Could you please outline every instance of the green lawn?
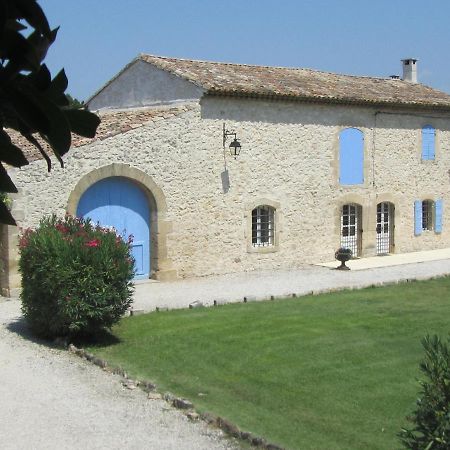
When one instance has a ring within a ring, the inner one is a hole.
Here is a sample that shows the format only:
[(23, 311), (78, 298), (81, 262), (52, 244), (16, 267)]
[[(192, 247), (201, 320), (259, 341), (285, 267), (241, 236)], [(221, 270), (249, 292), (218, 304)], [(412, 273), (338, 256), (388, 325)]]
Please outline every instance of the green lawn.
[(423, 354), (420, 340), (426, 333), (446, 336), (450, 330), (450, 278), (405, 284), (383, 288), (373, 288), (279, 301), (228, 305), (216, 308), (170, 311), (123, 319), (113, 331), (121, 342), (89, 349), (113, 364), (125, 367), (133, 377), (155, 381), (159, 388), (190, 399), (200, 411), (210, 411), (235, 423), (242, 429), (266, 437), (269, 441), (293, 449), (371, 449), (375, 450), (401, 448), (395, 434), (406, 424), (404, 417), (413, 410), (418, 391), (419, 363)]

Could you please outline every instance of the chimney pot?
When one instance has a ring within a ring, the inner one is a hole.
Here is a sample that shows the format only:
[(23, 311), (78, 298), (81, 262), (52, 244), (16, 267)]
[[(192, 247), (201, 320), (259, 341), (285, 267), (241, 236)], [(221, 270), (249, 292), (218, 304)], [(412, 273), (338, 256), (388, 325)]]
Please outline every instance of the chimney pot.
[(403, 80), (409, 82), (413, 83), (417, 83), (418, 82), (417, 75), (417, 62), (418, 60), (414, 58), (408, 58), (402, 60), (403, 70)]

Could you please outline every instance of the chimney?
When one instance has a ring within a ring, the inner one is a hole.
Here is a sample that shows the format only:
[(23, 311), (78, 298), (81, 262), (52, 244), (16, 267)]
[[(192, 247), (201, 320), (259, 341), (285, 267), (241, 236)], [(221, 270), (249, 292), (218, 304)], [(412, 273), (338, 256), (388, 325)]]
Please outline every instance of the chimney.
[(403, 68), (403, 80), (409, 82), (413, 83), (417, 83), (417, 62), (418, 60), (414, 58), (408, 58), (402, 60)]

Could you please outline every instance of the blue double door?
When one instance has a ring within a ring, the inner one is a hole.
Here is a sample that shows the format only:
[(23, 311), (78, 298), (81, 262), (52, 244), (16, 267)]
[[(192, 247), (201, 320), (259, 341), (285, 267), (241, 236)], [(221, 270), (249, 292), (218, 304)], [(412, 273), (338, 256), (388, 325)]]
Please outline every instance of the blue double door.
[(150, 273), (150, 211), (147, 196), (138, 186), (127, 178), (119, 177), (110, 177), (97, 182), (85, 191), (79, 202), (77, 210), (77, 216), (88, 217), (94, 222), (106, 227), (114, 227), (126, 241), (131, 234), (133, 236), (132, 253), (135, 260), (135, 279), (141, 279), (148, 278)]

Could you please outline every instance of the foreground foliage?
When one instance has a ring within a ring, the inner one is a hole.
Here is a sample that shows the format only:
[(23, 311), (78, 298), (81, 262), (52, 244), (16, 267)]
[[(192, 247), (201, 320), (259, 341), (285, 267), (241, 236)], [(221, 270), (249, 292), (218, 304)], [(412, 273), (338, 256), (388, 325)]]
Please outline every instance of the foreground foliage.
[(125, 318), (112, 328), (117, 342), (101, 344), (88, 350), (113, 364), (122, 367), (133, 377), (154, 381), (162, 392), (167, 390), (178, 396), (190, 399), (199, 410), (212, 412), (259, 436), (290, 449), (392, 450), (399, 447), (397, 433), (405, 424), (405, 415), (412, 410), (417, 394), (418, 365), (422, 355), (420, 340), (425, 334), (447, 334), (450, 314), (450, 278), (381, 288), (374, 288), (278, 301), (229, 305), (205, 309), (179, 310)]
[(130, 255), (130, 242), (125, 242), (112, 230), (93, 225), (90, 221), (66, 216), (63, 220), (52, 216), (42, 220), (36, 230), (27, 229), (20, 239), (20, 261), (19, 266), (22, 277), (22, 311), (31, 328), (37, 335), (48, 338), (59, 336), (71, 336), (96, 333), (103, 328), (109, 328), (125, 313), (132, 300), (133, 261)]
[[(58, 29), (51, 30), (46, 17), (36, 0), (0, 0), (0, 191), (10, 193), (18, 192), (2, 163), (15, 167), (27, 165), (28, 161), (17, 142), (11, 139), (11, 129), (19, 133), (30, 143), (36, 147), (47, 162), (49, 171), (51, 167), (51, 160), (41, 142), (47, 143), (62, 166), (62, 156), (69, 150), (71, 143), (71, 132), (87, 137), (94, 137), (98, 125), (100, 121), (97, 116), (85, 110), (72, 109), (65, 94), (68, 81), (63, 69), (53, 78), (43, 61), (49, 48), (56, 39)], [(0, 201), (0, 223), (15, 224), (14, 219), (6, 206)], [(37, 140), (38, 135), (42, 141)]]
[(450, 450), (450, 337), (447, 343), (442, 342), (438, 336), (427, 336), (421, 341), (425, 351), (425, 357), (419, 366), (426, 379), (421, 381), (421, 396), (417, 401), (417, 408), (409, 419), (414, 425), (413, 429), (403, 429), (400, 435), (402, 442), (407, 449), (416, 450)]

